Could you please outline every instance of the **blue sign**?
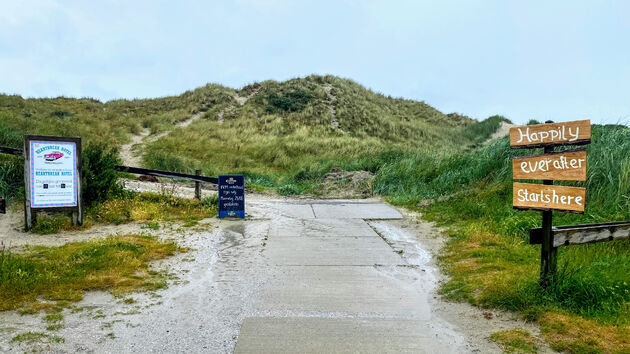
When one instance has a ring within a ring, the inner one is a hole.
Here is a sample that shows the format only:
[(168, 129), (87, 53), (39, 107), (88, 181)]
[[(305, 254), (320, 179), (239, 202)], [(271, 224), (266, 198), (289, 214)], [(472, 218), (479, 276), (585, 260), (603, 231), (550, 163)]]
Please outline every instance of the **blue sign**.
[(219, 218), (230, 217), (237, 217), (244, 218), (245, 216), (244, 183), (244, 175), (220, 175), (218, 178), (218, 188), (219, 210)]

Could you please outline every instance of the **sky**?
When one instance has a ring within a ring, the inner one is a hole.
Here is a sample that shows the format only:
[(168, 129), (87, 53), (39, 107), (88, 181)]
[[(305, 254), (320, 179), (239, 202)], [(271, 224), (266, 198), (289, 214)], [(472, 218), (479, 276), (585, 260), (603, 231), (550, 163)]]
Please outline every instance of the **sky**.
[(456, 112), (478, 119), (500, 114), (519, 124), (531, 119), (561, 121), (590, 119), (595, 123), (629, 123), (630, 119), (630, 1), (383, 1), (216, 0), (212, 1), (108, 1), (0, 0), (0, 92), (28, 97), (93, 97), (104, 101), (117, 98), (138, 98), (174, 95), (212, 82), (238, 88), (253, 82), (271, 79), (280, 81), (312, 74), (330, 74), (351, 79), (375, 91), (388, 95), (424, 101), (445, 113)]

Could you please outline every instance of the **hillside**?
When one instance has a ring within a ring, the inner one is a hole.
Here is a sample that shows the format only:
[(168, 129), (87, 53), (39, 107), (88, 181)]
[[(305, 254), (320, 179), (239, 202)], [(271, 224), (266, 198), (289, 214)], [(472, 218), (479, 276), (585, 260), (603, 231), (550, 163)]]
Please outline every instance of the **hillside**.
[[(496, 118), (482, 123), (458, 114), (444, 114), (423, 102), (389, 97), (373, 92), (350, 80), (329, 76), (311, 76), (281, 82), (267, 81), (246, 86), (239, 90), (212, 84), (175, 96), (152, 99), (116, 100), (103, 103), (89, 98), (23, 98), (19, 96), (0, 95), (0, 145), (21, 147), (23, 134), (82, 136), (84, 144), (101, 143), (120, 148), (127, 164), (174, 171), (191, 172), (199, 168), (206, 175), (225, 173), (245, 173), (251, 181), (270, 186), (293, 182), (296, 174), (313, 171), (318, 178), (334, 166), (346, 165), (355, 160), (390, 152), (434, 151), (441, 153), (460, 151), (484, 140), (497, 128), (501, 119)], [(368, 166), (356, 166), (352, 169), (375, 169)]]

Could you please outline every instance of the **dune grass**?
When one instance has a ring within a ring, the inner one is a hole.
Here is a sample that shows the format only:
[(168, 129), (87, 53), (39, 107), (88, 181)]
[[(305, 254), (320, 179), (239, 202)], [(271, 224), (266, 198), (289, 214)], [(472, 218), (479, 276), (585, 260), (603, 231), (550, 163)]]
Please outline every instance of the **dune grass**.
[(174, 254), (179, 249), (175, 244), (161, 242), (151, 237), (139, 235), (121, 235), (99, 240), (69, 243), (59, 247), (50, 247), (38, 246), (29, 248), (26, 253), (12, 253), (4, 249), (0, 250), (0, 311), (17, 309), (27, 306), (39, 309), (44, 309), (50, 306), (36, 306), (40, 297), (48, 301), (79, 301), (87, 290), (104, 290), (119, 294), (135, 290), (149, 290), (162, 288), (167, 284), (159, 273), (148, 271), (148, 261), (164, 258)]
[(283, 82), (267, 81), (248, 86), (237, 92), (243, 104), (231, 100), (214, 106), (207, 111), (203, 119), (183, 129), (179, 129), (147, 146), (143, 164), (152, 168), (188, 172), (199, 169), (206, 175), (229, 173), (243, 173), (251, 184), (266, 187), (275, 187), (284, 194), (316, 193), (318, 180), (333, 167), (340, 166), (353, 169), (377, 169), (383, 155), (428, 150), (442, 154), (451, 153), (469, 148), (486, 139), (505, 119), (497, 116), (481, 122), (456, 114), (443, 114), (423, 102), (393, 98), (370, 91), (351, 81), (330, 76), (310, 76)]

